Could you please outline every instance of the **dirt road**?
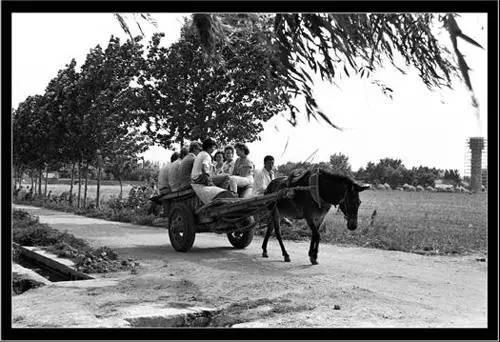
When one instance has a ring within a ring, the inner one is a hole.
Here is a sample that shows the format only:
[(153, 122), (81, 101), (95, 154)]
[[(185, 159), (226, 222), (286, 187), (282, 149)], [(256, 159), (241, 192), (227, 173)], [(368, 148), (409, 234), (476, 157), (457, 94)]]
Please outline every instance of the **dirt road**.
[(245, 251), (232, 249), (225, 236), (207, 233), (197, 235), (193, 249), (187, 253), (176, 253), (169, 244), (167, 231), (163, 229), (92, 219), (39, 208), (23, 207), (54, 228), (67, 231), (88, 241), (95, 246), (106, 245), (117, 250), (122, 258), (132, 257), (141, 264), (137, 275), (124, 272), (104, 275), (112, 286), (92, 287), (80, 287), (76, 284), (48, 286), (32, 290), (13, 298), (14, 327), (102, 327), (125, 326), (121, 318), (126, 311), (149, 306), (182, 307), (186, 305), (220, 308), (226, 310), (210, 324), (217, 326), (268, 327), (487, 327), (487, 263), (477, 261), (475, 255), (458, 257), (428, 256), (392, 251), (320, 244), (319, 265), (311, 266), (307, 254), (309, 242), (285, 241), (292, 263), (284, 263), (276, 239), (270, 240), (268, 260), (261, 257), (261, 239), (257, 237)]

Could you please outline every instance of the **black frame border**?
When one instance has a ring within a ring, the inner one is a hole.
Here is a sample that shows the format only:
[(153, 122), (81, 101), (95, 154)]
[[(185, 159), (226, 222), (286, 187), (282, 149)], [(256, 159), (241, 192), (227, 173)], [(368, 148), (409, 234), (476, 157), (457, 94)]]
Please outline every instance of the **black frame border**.
[[(47, 339), (120, 339), (125, 340), (138, 339), (288, 339), (292, 340), (331, 339), (376, 339), (393, 340), (398, 339), (479, 340), (498, 340), (498, 230), (498, 129), (498, 1), (492, 1), (299, 1), (150, 1), (8, 1), (2, 1), (2, 67), (2, 135), (2, 189), (1, 193), (2, 221), (2, 306), (2, 339), (32, 339), (36, 337)], [(488, 12), (488, 67), (489, 71), (488, 86), (488, 133), (489, 145), (488, 166), (489, 170), (488, 219), (490, 223), (488, 245), (488, 328), (484, 329), (435, 329), (394, 328), (334, 329), (233, 329), (211, 328), (122, 329), (14, 329), (11, 325), (11, 230), (4, 227), (11, 227), (11, 134), (10, 130), (11, 92), (11, 14), (33, 12), (142, 12), (175, 12), (180, 13), (205, 12), (417, 12)]]

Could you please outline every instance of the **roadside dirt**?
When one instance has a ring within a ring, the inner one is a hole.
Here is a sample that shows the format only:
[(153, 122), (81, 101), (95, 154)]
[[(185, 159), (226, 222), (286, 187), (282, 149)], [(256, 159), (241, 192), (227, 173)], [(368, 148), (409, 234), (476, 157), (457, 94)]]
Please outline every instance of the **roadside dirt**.
[(309, 242), (284, 241), (293, 262), (284, 263), (276, 239), (271, 239), (268, 249), (270, 258), (261, 258), (261, 239), (257, 237), (246, 250), (236, 250), (231, 247), (225, 235), (205, 233), (197, 235), (193, 249), (187, 253), (176, 253), (169, 244), (167, 231), (163, 229), (87, 218), (44, 209), (22, 206), (26, 210), (40, 217), (40, 221), (60, 230), (65, 230), (88, 241), (96, 247), (106, 245), (116, 250), (122, 258), (132, 258), (140, 263), (137, 274), (122, 272), (94, 276), (105, 279), (85, 285), (81, 282), (68, 282), (41, 287), (13, 297), (13, 327), (111, 327), (128, 326), (124, 319), (127, 311), (139, 305), (169, 307), (199, 306), (223, 309), (212, 318), (208, 326), (264, 327), (487, 327), (487, 263), (476, 260), (479, 256), (429, 256), (382, 250), (320, 244), (319, 265), (311, 266), (307, 254)]

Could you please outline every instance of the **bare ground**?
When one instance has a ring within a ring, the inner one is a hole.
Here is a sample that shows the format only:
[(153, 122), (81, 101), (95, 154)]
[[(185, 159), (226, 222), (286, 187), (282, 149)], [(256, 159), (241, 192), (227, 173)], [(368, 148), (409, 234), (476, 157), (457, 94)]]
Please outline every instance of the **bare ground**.
[(40, 216), (40, 221), (85, 239), (95, 246), (106, 245), (116, 250), (122, 258), (132, 257), (141, 264), (137, 275), (126, 272), (113, 273), (99, 276), (107, 279), (87, 282), (67, 282), (34, 289), (13, 297), (13, 327), (110, 327), (129, 326), (124, 319), (131, 311), (148, 308), (197, 306), (223, 308), (223, 313), (212, 318), (211, 326), (286, 327), (487, 327), (487, 262), (479, 262), (476, 255), (460, 256), (426, 256), (401, 252), (320, 244), (319, 265), (311, 266), (307, 254), (309, 242), (284, 241), (293, 262), (284, 263), (275, 239), (270, 240), (268, 260), (261, 257), (261, 238), (256, 238), (246, 250), (233, 250), (225, 236), (207, 233), (197, 235), (193, 249), (187, 253), (176, 253), (169, 244), (167, 231), (163, 229), (94, 219), (34, 207), (16, 206)]

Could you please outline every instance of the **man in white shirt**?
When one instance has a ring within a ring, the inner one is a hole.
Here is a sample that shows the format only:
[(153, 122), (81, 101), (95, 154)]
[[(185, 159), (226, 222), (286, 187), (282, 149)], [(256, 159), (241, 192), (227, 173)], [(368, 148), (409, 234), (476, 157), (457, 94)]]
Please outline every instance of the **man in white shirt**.
[(274, 164), (274, 158), (268, 154), (264, 159), (264, 167), (260, 170), (255, 173), (254, 177), (253, 194), (257, 196), (259, 195), (263, 195), (266, 189), (269, 184), (275, 177), (274, 170), (273, 172)]
[(203, 142), (202, 146), (203, 150), (197, 155), (194, 161), (192, 170), (191, 175), (191, 179), (192, 183), (196, 184), (209, 185), (213, 185), (211, 178), (213, 175), (212, 169), (213, 167), (211, 154), (216, 150), (217, 146), (216, 142), (212, 139), (209, 138), (204, 141)]

